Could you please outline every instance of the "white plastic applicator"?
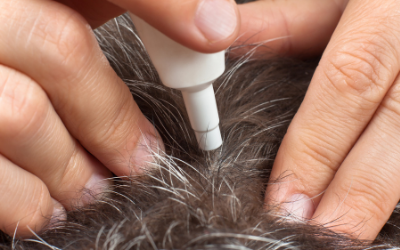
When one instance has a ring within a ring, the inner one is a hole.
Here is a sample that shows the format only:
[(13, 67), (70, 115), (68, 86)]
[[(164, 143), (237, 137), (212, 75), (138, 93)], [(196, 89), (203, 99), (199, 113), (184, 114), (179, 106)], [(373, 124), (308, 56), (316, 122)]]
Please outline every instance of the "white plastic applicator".
[(212, 84), (215, 79), (222, 75), (225, 69), (225, 51), (211, 54), (205, 54), (191, 50), (179, 44), (166, 36), (136, 16), (130, 14), (134, 24), (143, 43), (164, 85), (171, 88), (181, 90), (186, 108), (192, 127), (195, 132), (199, 147), (204, 150), (213, 150), (221, 146), (222, 140), (219, 125), (219, 117), (213, 88)]

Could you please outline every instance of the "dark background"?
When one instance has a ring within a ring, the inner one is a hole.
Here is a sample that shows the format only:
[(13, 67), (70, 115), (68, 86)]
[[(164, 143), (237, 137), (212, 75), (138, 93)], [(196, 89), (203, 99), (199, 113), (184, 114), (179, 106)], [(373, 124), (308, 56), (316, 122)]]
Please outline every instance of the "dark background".
[(239, 4), (244, 3), (257, 1), (255, 0), (237, 0), (235, 1)]

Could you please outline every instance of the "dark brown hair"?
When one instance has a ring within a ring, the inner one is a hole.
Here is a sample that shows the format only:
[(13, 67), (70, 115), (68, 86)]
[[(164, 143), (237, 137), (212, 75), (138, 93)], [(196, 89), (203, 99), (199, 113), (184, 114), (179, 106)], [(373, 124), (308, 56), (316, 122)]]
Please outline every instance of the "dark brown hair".
[(58, 223), (55, 228), (44, 231), (36, 237), (26, 240), (17, 240), (0, 232), (0, 249), (295, 249), (386, 249), (400, 246), (400, 218), (397, 209), (375, 242), (362, 242), (333, 232), (326, 228), (293, 221), (288, 217), (277, 216), (273, 209), (264, 205), (265, 189), (276, 152), (289, 123), (301, 102), (318, 60), (302, 61), (280, 58), (258, 59), (250, 52), (241, 58), (227, 59), (227, 70), (214, 84), (220, 114), (221, 128), (224, 143), (220, 149), (210, 152), (200, 151), (187, 117), (180, 93), (163, 86), (138, 39), (128, 18), (122, 16), (95, 31), (99, 42), (114, 69), (129, 86), (135, 99), (142, 111), (159, 131), (165, 144), (165, 154), (154, 153), (156, 163), (149, 165), (150, 169), (146, 174), (123, 179), (115, 177), (113, 186), (95, 203), (88, 207), (68, 212), (68, 219)]

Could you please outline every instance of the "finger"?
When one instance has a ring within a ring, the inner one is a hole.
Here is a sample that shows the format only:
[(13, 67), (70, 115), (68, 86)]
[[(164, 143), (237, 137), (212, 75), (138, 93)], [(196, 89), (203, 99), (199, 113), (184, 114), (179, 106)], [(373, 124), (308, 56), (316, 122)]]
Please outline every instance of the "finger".
[(78, 139), (85, 148), (117, 175), (128, 175), (135, 171), (147, 161), (152, 160), (148, 147), (140, 145), (151, 145), (155, 148), (158, 144), (157, 134), (153, 126), (143, 115), (134, 101), (128, 88), (112, 69), (99, 47), (95, 38), (84, 19), (74, 11), (56, 2), (28, 1), (18, 0), (0, 2), (1, 9), (6, 8), (11, 11), (0, 13), (0, 31), (2, 35), (0, 39), (0, 62), (29, 76), (43, 88), (48, 96), (54, 108), (73, 137)]
[[(59, 201), (68, 209), (76, 205), (81, 205), (90, 201), (102, 190), (106, 183), (105, 178), (111, 177), (111, 173), (82, 147), (77, 141), (73, 139), (52, 107), (44, 91), (32, 80), (16, 71), (0, 65), (0, 152), (14, 163), (37, 176), (45, 183), (50, 192), (52, 197)], [(85, 188), (91, 190), (91, 193), (83, 193)]]
[(337, 172), (325, 193), (314, 215), (315, 222), (320, 223), (328, 227), (332, 227), (335, 231), (350, 234), (354, 237), (361, 239), (374, 240), (392, 213), (400, 198), (400, 170), (399, 166), (400, 158), (400, 143), (398, 139), (400, 135), (400, 80), (398, 79), (385, 98), (371, 122)]
[(223, 50), (230, 46), (236, 38), (238, 33), (240, 20), (236, 4), (233, 0), (191, 0), (187, 1), (173, 0), (156, 1), (142, 0), (109, 0), (113, 3), (131, 12), (142, 19), (174, 40), (188, 47), (198, 51), (210, 53)]
[(109, 20), (122, 14), (127, 11), (111, 3), (106, 0), (59, 0), (57, 1), (75, 10), (81, 14), (87, 21), (93, 29), (103, 24)]
[[(323, 50), (328, 42), (340, 18), (348, 0), (331, 0), (327, 1), (313, 0), (304, 0), (300, 2), (296, 0), (282, 1), (275, 1), (262, 0), (240, 5), (239, 9), (241, 17), (241, 26), (238, 39), (234, 45), (252, 44), (261, 45), (257, 50), (260, 52), (265, 51), (274, 52), (287, 55), (306, 56), (312, 56), (320, 54)], [(241, 46), (240, 49), (234, 49), (233, 54), (242, 54), (246, 51), (254, 48), (247, 46)]]
[[(398, 16), (391, 13), (400, 7), (398, 1), (367, 1), (355, 0), (350, 2), (323, 56), (312, 80), (307, 94), (286, 135), (279, 150), (271, 175), (271, 180), (278, 180), (276, 184), (269, 185), (269, 201), (273, 203), (284, 203), (283, 208), (290, 210), (301, 207), (297, 212), (297, 216), (311, 217), (313, 210), (318, 203), (323, 192), (331, 181), (342, 162), (365, 128), (396, 77), (400, 67), (398, 59), (398, 49), (400, 31), (396, 24)], [(295, 201), (298, 205), (290, 205)]]
[(15, 165), (7, 159), (0, 155), (0, 201), (0, 230), (12, 236), (15, 233), (17, 237), (29, 237), (35, 232), (40, 232), (49, 222), (52, 217), (60, 219), (65, 218), (65, 213), (62, 207), (58, 202), (51, 198), (46, 186), (40, 179), (28, 172)]

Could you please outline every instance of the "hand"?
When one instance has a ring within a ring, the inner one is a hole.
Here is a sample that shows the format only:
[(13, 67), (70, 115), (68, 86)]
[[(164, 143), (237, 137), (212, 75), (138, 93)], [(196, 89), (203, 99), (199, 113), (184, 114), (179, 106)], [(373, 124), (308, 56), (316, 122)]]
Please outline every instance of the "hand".
[(237, 44), (264, 43), (258, 50), (266, 48), (286, 55), (307, 56), (316, 55), (326, 49), (310, 85), (309, 90), (282, 143), (271, 176), (276, 183), (269, 185), (266, 198), (267, 203), (278, 203), (285, 212), (289, 211), (298, 217), (313, 218), (312, 222), (330, 227), (337, 232), (343, 232), (362, 239), (374, 239), (392, 212), (400, 197), (400, 153), (398, 123), (400, 111), (400, 87), (397, 79), (400, 69), (398, 57), (400, 31), (398, 27), (400, 4), (393, 0), (326, 0), (281, 0), (275, 1), (261, 0), (239, 6), (240, 19), (228, 0), (188, 1), (166, 1), (162, 2), (121, 0), (115, 0), (116, 4), (131, 11), (177, 41), (196, 50), (207, 52), (213, 52), (226, 48), (238, 34)]
[[(102, 0), (16, 0), (0, 2), (0, 214), (0, 229), (12, 236), (27, 237), (40, 230), (52, 220), (65, 216), (64, 208), (69, 209), (87, 204), (108, 184), (107, 178), (112, 176), (111, 172), (120, 176), (140, 173), (139, 166), (152, 159), (148, 147), (155, 149), (163, 147), (162, 142), (151, 123), (143, 116), (123, 81), (117, 77), (101, 51), (91, 30), (128, 9), (168, 35), (189, 47), (206, 52), (218, 51), (227, 48), (238, 35), (238, 11), (233, 0), (211, 0), (225, 15), (208, 18), (209, 12), (216, 13), (220, 11), (207, 4), (199, 5), (200, 1), (116, 0), (115, 4)], [(195, 10), (202, 5), (203, 12)], [(91, 192), (86, 193), (84, 187)]]
[[(398, 77), (400, 70), (400, 38), (399, 17), (400, 3), (394, 0), (352, 0), (348, 1), (291, 0), (287, 1), (259, 1), (241, 6), (243, 40), (250, 36), (256, 30), (260, 31), (252, 41), (261, 41), (279, 37), (283, 38), (265, 44), (286, 54), (317, 53), (329, 41), (302, 105), (292, 122), (279, 150), (271, 175), (272, 182), (267, 189), (266, 201), (270, 204), (281, 204), (281, 209), (301, 218), (312, 219), (311, 223), (321, 224), (337, 232), (350, 234), (361, 239), (373, 240), (388, 219), (400, 198), (400, 82)], [(345, 10), (331, 38), (331, 34), (338, 21), (343, 9)]]
[[(152, 124), (143, 116), (123, 81), (119, 79), (108, 63), (98, 45), (89, 25), (96, 26), (110, 18), (123, 12), (123, 10), (105, 1), (84, 1), (71, 1), (67, 2), (72, 5), (76, 4), (83, 15), (61, 3), (47, 0), (0, 1), (0, 199), (0, 229), (8, 234), (23, 237), (31, 236), (33, 231), (38, 232), (47, 224), (52, 216), (61, 217), (65, 216), (64, 208), (71, 209), (75, 206), (86, 205), (109, 181), (102, 180), (112, 176), (111, 171), (118, 175), (127, 175), (138, 172), (137, 168), (150, 156), (146, 144), (156, 147), (162, 144)], [(83, 188), (90, 189), (90, 194), (83, 192)]]

